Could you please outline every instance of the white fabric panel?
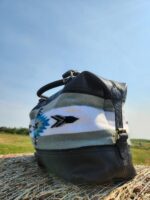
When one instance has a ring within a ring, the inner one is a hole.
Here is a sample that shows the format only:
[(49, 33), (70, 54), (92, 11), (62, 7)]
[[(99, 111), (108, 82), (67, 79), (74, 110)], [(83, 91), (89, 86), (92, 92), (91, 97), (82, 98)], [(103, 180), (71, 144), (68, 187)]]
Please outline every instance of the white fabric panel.
[[(114, 112), (110, 112), (106, 111), (105, 110), (87, 106), (67, 106), (69, 107), (65, 107), (57, 108), (53, 109), (47, 112), (44, 112), (43, 115), (49, 119), (50, 119), (49, 122), (50, 126), (49, 126), (39, 135), (49, 135), (65, 133), (66, 134), (70, 134), (82, 132), (87, 132), (103, 130), (114, 130), (115, 132), (115, 116)], [(51, 118), (51, 116), (56, 116), (54, 115), (71, 116), (78, 118), (80, 118), (78, 120), (72, 123), (63, 124), (62, 126), (51, 128), (51, 127), (56, 121), (56, 120)], [(34, 134), (31, 134), (31, 138), (33, 135)]]

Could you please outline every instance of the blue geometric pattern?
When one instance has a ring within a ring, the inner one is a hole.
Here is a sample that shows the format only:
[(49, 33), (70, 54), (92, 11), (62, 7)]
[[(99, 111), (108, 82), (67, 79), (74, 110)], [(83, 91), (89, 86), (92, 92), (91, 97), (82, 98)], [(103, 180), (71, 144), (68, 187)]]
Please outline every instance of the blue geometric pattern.
[(49, 125), (49, 119), (40, 112), (42, 111), (40, 111), (37, 116), (35, 120), (35, 124), (33, 133), (35, 138), (36, 138), (41, 135), (44, 131)]

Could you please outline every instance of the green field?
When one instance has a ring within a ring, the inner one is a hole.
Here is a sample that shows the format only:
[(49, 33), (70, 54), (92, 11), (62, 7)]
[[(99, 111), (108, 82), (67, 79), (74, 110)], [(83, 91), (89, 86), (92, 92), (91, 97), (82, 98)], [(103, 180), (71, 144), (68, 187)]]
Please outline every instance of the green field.
[[(25, 153), (30, 153), (34, 152), (31, 141), (29, 136), (24, 135), (12, 134), (4, 133), (0, 133), (0, 154), (6, 154)], [(134, 164), (139, 164), (150, 165), (150, 140), (146, 140), (132, 139), (132, 148), (131, 148), (133, 159)]]
[(27, 153), (34, 152), (34, 150), (32, 146), (31, 140), (30, 140), (29, 136), (25, 135), (12, 134), (4, 133), (0, 133), (0, 154), (8, 154), (23, 153)]
[(141, 139), (143, 140), (137, 139), (133, 139), (131, 140), (132, 144), (132, 149), (131, 147), (132, 153), (133, 161), (135, 164), (139, 164), (150, 165), (150, 140), (145, 140)]

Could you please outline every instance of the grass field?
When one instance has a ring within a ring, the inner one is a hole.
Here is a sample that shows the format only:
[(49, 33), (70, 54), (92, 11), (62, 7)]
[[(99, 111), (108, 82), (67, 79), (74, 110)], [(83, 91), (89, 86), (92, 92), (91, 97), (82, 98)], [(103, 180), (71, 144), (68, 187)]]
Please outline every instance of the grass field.
[(132, 144), (132, 149), (131, 147), (132, 153), (133, 161), (135, 164), (139, 164), (150, 165), (150, 140), (143, 140), (137, 139), (133, 139), (131, 140)]
[[(30, 153), (34, 152), (31, 141), (29, 136), (21, 135), (14, 134), (0, 133), (0, 154), (6, 154), (25, 153)], [(146, 140), (132, 139), (132, 148), (131, 148), (133, 159), (134, 164), (139, 164), (150, 165), (150, 140)]]
[(29, 136), (23, 135), (14, 134), (0, 133), (0, 154), (8, 154), (23, 153), (27, 153), (34, 152), (34, 150), (32, 146), (31, 140), (30, 140)]

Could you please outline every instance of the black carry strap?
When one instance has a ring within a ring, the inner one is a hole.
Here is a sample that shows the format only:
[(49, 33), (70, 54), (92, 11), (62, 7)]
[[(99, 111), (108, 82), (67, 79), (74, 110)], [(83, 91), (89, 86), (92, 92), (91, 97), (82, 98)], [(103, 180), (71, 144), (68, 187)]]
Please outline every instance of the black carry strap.
[(43, 93), (47, 91), (56, 87), (58, 87), (64, 85), (70, 80), (75, 77), (79, 74), (79, 72), (72, 70), (70, 70), (68, 71), (62, 75), (63, 79), (58, 80), (48, 84), (40, 88), (37, 92), (37, 96), (43, 99), (47, 99), (49, 97), (44, 96)]
[(127, 154), (128, 148), (127, 142), (128, 136), (126, 131), (127, 130), (123, 128), (123, 118), (122, 105), (123, 107), (122, 98), (122, 94), (118, 87), (117, 87), (115, 83), (112, 82), (113, 86), (111, 92), (113, 97), (115, 94), (115, 98), (113, 98), (113, 102), (115, 113), (115, 125), (118, 139), (117, 137), (117, 139), (116, 144), (119, 150), (121, 156), (124, 160), (124, 162), (125, 164), (128, 158), (128, 152)]
[(47, 99), (49, 97), (44, 96), (43, 93), (47, 91), (56, 87), (64, 85), (63, 79), (59, 80), (58, 80), (51, 83), (49, 83), (40, 88), (37, 92), (37, 96), (43, 99)]

